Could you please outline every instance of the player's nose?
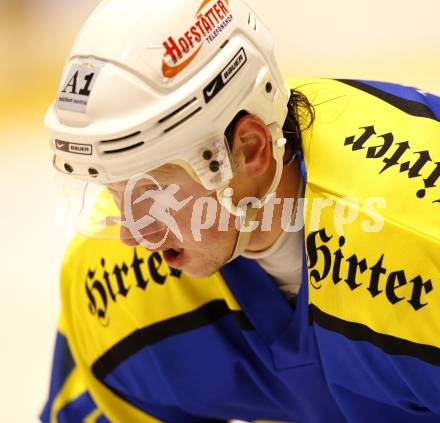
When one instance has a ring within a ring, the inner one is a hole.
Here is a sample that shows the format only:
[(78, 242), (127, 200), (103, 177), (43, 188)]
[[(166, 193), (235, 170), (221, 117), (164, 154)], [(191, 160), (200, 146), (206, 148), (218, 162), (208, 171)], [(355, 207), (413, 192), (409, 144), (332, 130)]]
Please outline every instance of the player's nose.
[(151, 244), (156, 244), (161, 242), (165, 236), (168, 228), (165, 223), (147, 216), (148, 217), (137, 214), (132, 217), (134, 218), (127, 221), (126, 217), (122, 212), (121, 219), (122, 223), (120, 229), (120, 240), (125, 244), (129, 246), (135, 246), (141, 244), (143, 240), (144, 240)]

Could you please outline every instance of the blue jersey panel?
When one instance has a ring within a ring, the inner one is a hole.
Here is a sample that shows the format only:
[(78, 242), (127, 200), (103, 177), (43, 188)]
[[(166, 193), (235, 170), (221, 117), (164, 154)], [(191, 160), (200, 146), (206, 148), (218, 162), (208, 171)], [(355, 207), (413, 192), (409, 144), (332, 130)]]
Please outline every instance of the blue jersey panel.
[[(229, 315), (212, 324), (184, 334), (175, 336), (143, 349), (120, 364), (105, 379), (105, 384), (121, 396), (146, 412), (164, 421), (177, 422), (193, 422), (204, 421), (203, 417), (226, 419), (237, 418), (248, 421), (263, 419), (286, 421), (321, 422), (330, 416), (334, 423), (343, 421), (328, 391), (320, 366), (312, 364), (278, 370), (274, 366), (270, 350), (254, 331), (247, 332), (244, 337), (237, 328), (234, 316)], [(257, 353), (253, 352), (257, 348), (262, 349)]]
[(358, 422), (376, 421), (376, 423), (394, 421), (399, 422), (440, 422), (440, 403), (438, 395), (440, 391), (440, 368), (410, 356), (385, 354), (381, 349), (366, 341), (353, 341), (343, 335), (323, 328), (314, 324), (320, 350), (325, 352), (322, 356), (322, 361), (329, 384), (333, 392), (349, 421)]
[(427, 92), (423, 90), (412, 87), (392, 83), (362, 80), (359, 81), (363, 83), (376, 88), (387, 93), (400, 97), (407, 100), (416, 102), (421, 103), (426, 105), (430, 108), (437, 120), (440, 120), (440, 97)]
[(41, 414), (40, 419), (44, 422), (50, 422), (50, 410), (55, 399), (65, 381), (75, 366), (75, 364), (68, 345), (67, 340), (62, 334), (58, 332), (56, 338), (55, 348), (52, 369), (48, 400)]
[(82, 421), (90, 414), (96, 409), (96, 405), (88, 392), (82, 394), (77, 398), (75, 400), (70, 402), (57, 413), (57, 423), (70, 423)]

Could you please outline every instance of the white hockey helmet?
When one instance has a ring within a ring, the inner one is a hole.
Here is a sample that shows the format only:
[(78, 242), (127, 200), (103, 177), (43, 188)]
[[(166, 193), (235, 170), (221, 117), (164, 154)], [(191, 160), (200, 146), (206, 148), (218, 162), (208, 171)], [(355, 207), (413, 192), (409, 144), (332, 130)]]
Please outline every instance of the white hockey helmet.
[[(284, 148), (281, 131), (287, 112), (289, 90), (282, 77), (274, 58), (272, 35), (243, 0), (201, 0), (197, 2), (185, 0), (104, 0), (85, 23), (69, 55), (56, 100), (48, 110), (45, 122), (51, 133), (55, 169), (81, 179), (101, 183), (126, 180), (133, 175), (151, 170), (167, 163), (181, 164), (208, 189), (220, 191), (226, 187), (233, 175), (226, 141), (224, 135), (225, 129), (239, 111), (244, 110), (259, 117), (272, 131), (274, 157), (280, 162)], [(278, 170), (273, 186), (278, 185), (281, 169)]]

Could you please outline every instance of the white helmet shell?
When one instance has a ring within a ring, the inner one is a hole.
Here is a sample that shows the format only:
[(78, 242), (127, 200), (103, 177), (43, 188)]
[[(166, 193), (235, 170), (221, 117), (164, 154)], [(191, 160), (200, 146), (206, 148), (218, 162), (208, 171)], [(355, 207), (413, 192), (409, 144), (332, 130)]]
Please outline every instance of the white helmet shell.
[(45, 123), (51, 132), (56, 168), (79, 178), (103, 183), (127, 179), (135, 174), (147, 171), (169, 162), (179, 163), (195, 174), (207, 189), (219, 189), (226, 186), (233, 174), (224, 136), (225, 129), (239, 111), (244, 110), (257, 116), (272, 128), (282, 128), (286, 116), (289, 91), (274, 60), (272, 35), (243, 0), (201, 0), (197, 2), (186, 0), (104, 0), (86, 22), (77, 38), (68, 59), (56, 100), (48, 110)]

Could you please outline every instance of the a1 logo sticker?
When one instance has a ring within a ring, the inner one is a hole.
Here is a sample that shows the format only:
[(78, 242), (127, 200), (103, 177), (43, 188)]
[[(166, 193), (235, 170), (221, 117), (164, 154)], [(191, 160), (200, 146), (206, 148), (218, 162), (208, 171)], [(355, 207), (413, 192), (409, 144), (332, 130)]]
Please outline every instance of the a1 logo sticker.
[(101, 70), (104, 65), (104, 62), (96, 59), (90, 59), (85, 61), (75, 63), (71, 68), (61, 86), (57, 98), (57, 108), (64, 110), (82, 113), (86, 113), (89, 98), (94, 85)]

